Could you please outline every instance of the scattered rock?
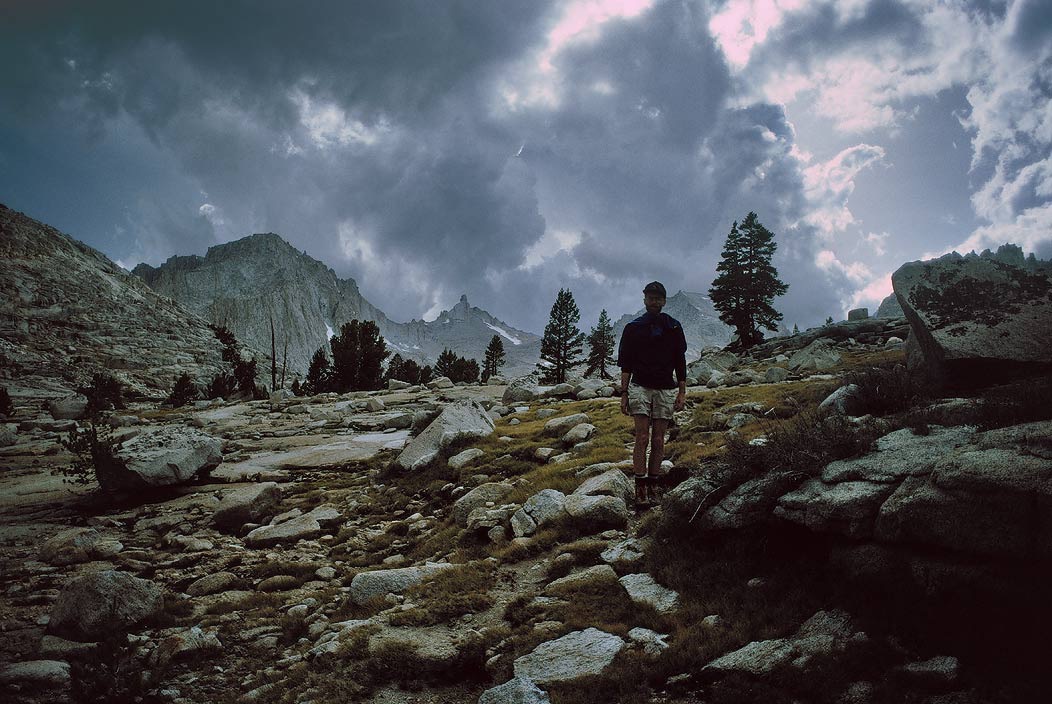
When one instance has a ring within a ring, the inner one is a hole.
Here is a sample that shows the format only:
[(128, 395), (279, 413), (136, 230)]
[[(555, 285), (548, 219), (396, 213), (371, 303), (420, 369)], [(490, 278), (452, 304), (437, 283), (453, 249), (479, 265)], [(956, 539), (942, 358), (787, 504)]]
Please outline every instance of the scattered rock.
[(40, 559), (47, 563), (58, 566), (73, 564), (99, 559), (105, 559), (117, 554), (123, 549), (123, 545), (118, 541), (104, 537), (92, 528), (73, 528), (61, 532), (51, 537), (40, 548)]
[(546, 591), (552, 594), (564, 593), (591, 586), (597, 586), (616, 583), (618, 579), (616, 574), (610, 565), (605, 564), (590, 567), (552, 581), (546, 586)]
[(648, 574), (644, 573), (627, 574), (619, 580), (631, 599), (636, 603), (649, 605), (660, 613), (670, 613), (676, 610), (679, 604), (679, 597), (678, 593), (659, 584)]
[(188, 595), (193, 596), (203, 596), (223, 592), (232, 588), (239, 583), (240, 579), (234, 574), (230, 572), (222, 571), (206, 575), (196, 580), (187, 586), (185, 590)]
[(348, 595), (355, 604), (364, 605), (373, 599), (391, 594), (400, 594), (410, 587), (419, 584), (427, 577), (454, 566), (450, 563), (428, 563), (420, 566), (371, 571), (359, 573), (352, 579)]
[(523, 677), (540, 684), (567, 682), (602, 673), (626, 644), (620, 637), (594, 628), (570, 633), (558, 639), (543, 643), (528, 654), (514, 660), (514, 672), (517, 677)]
[(546, 422), (543, 429), (544, 434), (550, 436), (563, 436), (572, 428), (577, 425), (589, 422), (589, 417), (583, 413), (578, 413), (567, 416), (552, 418)]
[(10, 664), (0, 668), (0, 684), (7, 685), (17, 685), (37, 689), (68, 689), (71, 684), (70, 664), (66, 662), (51, 660), (36, 660)]
[(224, 493), (211, 521), (222, 530), (235, 530), (247, 523), (261, 523), (269, 519), (277, 509), (281, 499), (281, 490), (275, 482), (265, 482), (232, 490)]
[(479, 457), (485, 454), (483, 450), (476, 448), (469, 448), (449, 458), (447, 463), (449, 467), (456, 469), (460, 469)]
[(836, 413), (842, 415), (857, 415), (861, 410), (859, 394), (860, 390), (857, 384), (846, 384), (833, 392), (819, 404), (819, 412)]
[(62, 589), (53, 607), (49, 624), (49, 632), (85, 641), (98, 641), (111, 634), (122, 633), (144, 620), (160, 613), (163, 608), (163, 596), (161, 588), (149, 580), (141, 579), (126, 573), (113, 570), (107, 570), (84, 575), (73, 580)]
[(201, 431), (184, 426), (165, 426), (157, 428), (148, 428), (118, 446), (114, 454), (118, 465), (97, 468), (99, 482), (108, 492), (135, 489), (145, 486), (165, 486), (185, 483), (199, 474), (209, 472), (222, 462), (221, 441)]
[(494, 423), (482, 406), (477, 401), (459, 401), (446, 406), (436, 419), (419, 435), (409, 443), (396, 460), (397, 465), (409, 470), (415, 470), (425, 465), (435, 458), (441, 449), (458, 439), (466, 437), (484, 437), (492, 434), (494, 430)]
[(52, 417), (57, 420), (79, 420), (85, 418), (87, 414), (88, 399), (83, 394), (76, 394), (76, 395), (54, 400), (48, 402), (48, 409)]
[(561, 440), (564, 445), (571, 446), (589, 440), (595, 433), (597, 429), (594, 425), (584, 422), (574, 426), (563, 436)]
[(840, 363), (842, 359), (841, 353), (832, 343), (822, 337), (815, 340), (808, 345), (791, 356), (787, 365), (790, 370), (797, 371), (820, 371), (831, 368)]
[(476, 487), (458, 499), (452, 507), (455, 524), (466, 528), (469, 515), (476, 509), (484, 506), (490, 502), (496, 503), (500, 501), (514, 490), (513, 485), (502, 482), (490, 482)]
[(586, 479), (573, 493), (584, 495), (606, 495), (620, 498), (627, 503), (634, 499), (634, 483), (619, 469), (611, 469), (603, 473)]
[(535, 400), (539, 395), (539, 391), (536, 377), (532, 374), (513, 380), (506, 388), (502, 396), (502, 403), (506, 404), (510, 404)]
[(550, 700), (546, 692), (538, 687), (531, 680), (521, 677), (516, 677), (503, 684), (485, 691), (478, 700), (478, 704), (549, 704)]

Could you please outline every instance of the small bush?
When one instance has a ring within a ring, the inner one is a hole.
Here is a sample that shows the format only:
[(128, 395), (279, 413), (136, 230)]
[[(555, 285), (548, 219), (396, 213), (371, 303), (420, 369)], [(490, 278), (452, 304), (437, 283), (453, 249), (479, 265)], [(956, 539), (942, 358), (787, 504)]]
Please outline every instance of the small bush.
[(880, 416), (903, 412), (931, 401), (933, 393), (930, 383), (922, 377), (907, 370), (904, 365), (898, 364), (890, 368), (873, 367), (850, 373), (846, 377), (846, 383), (857, 385), (856, 398), (860, 407), (860, 414), (867, 413)]
[(78, 388), (77, 391), (85, 396), (88, 400), (87, 410), (89, 414), (94, 415), (106, 410), (121, 409), (125, 407), (121, 385), (114, 377), (104, 373), (95, 373), (92, 378), (91, 384), (87, 386)]
[(71, 429), (66, 438), (61, 441), (62, 446), (73, 454), (71, 465), (60, 468), (66, 483), (83, 485), (95, 480), (105, 489), (105, 482), (110, 470), (117, 467), (119, 463), (115, 456), (116, 441), (110, 427), (89, 422), (85, 429)]
[(167, 401), (175, 408), (181, 407), (197, 399), (198, 393), (196, 387), (186, 372), (179, 376), (174, 385), (171, 393)]
[(98, 644), (93, 657), (83, 661), (73, 661), (70, 668), (72, 701), (88, 704), (100, 704), (122, 701), (130, 702), (140, 700), (145, 691), (141, 664), (137, 662), (132, 648), (124, 636), (113, 636)]
[(14, 412), (13, 404), (9, 394), (6, 388), (0, 386), (0, 416), (11, 417)]
[(739, 435), (732, 435), (728, 438), (726, 459), (733, 469), (755, 474), (773, 469), (797, 472), (810, 477), (834, 460), (859, 456), (871, 450), (879, 433), (871, 426), (856, 427), (840, 414), (824, 416), (816, 410), (805, 410), (786, 421), (768, 424), (766, 428), (766, 442), (762, 445), (750, 445), (748, 441)]
[(495, 567), (483, 561), (451, 568), (438, 573), (430, 579), (408, 590), (407, 594), (416, 604), (415, 608), (394, 614), (390, 621), (392, 625), (426, 626), (442, 623), (465, 614), (483, 611), (493, 604), (493, 599), (488, 593), (495, 583)]
[(987, 430), (1036, 421), (1052, 419), (1052, 403), (1048, 402), (1052, 394), (1052, 376), (1019, 381), (987, 391), (979, 402), (978, 422), (980, 429)]

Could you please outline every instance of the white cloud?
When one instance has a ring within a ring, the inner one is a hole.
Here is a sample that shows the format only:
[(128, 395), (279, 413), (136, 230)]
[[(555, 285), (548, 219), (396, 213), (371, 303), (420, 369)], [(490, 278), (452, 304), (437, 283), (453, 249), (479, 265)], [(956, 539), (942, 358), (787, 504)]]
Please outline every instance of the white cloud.
[(887, 246), (887, 242), (890, 236), (889, 232), (877, 233), (870, 232), (863, 237), (863, 241), (869, 244), (875, 256), (883, 256), (886, 252)]
[(869, 307), (870, 314), (874, 314), (882, 301), (893, 292), (893, 288), (890, 271), (870, 279), (866, 285), (855, 291), (849, 299), (846, 308), (851, 309), (862, 307)]
[(799, 9), (804, 4), (802, 0), (733, 0), (724, 5), (718, 13), (714, 14), (709, 23), (709, 28), (716, 39), (730, 66), (735, 69), (741, 69), (747, 64), (754, 48), (765, 41), (769, 32), (781, 23), (786, 13)]
[(867, 266), (861, 262), (845, 263), (838, 259), (837, 255), (832, 250), (821, 250), (816, 254), (815, 264), (825, 272), (838, 272), (850, 281), (859, 284), (873, 275)]
[(866, 144), (859, 144), (843, 150), (829, 160), (803, 168), (805, 192), (811, 211), (804, 217), (804, 221), (814, 226), (827, 238), (855, 223), (856, 219), (848, 207), (848, 201), (855, 187), (855, 178), (862, 170), (872, 166), (885, 164), (885, 151), (882, 147)]
[[(301, 89), (295, 89), (288, 97), (300, 111), (300, 121), (312, 142), (319, 148), (338, 146), (361, 145), (370, 146), (376, 143), (392, 130), (387, 118), (382, 118), (372, 125), (368, 126), (348, 115), (346, 111), (336, 103), (318, 101), (312, 98)], [(284, 146), (287, 154), (294, 154), (298, 148), (287, 138), (288, 142)]]
[(526, 250), (523, 262), (518, 268), (526, 270), (536, 267), (544, 261), (561, 253), (567, 253), (582, 241), (582, 233), (555, 229), (549, 227), (541, 238), (534, 243)]

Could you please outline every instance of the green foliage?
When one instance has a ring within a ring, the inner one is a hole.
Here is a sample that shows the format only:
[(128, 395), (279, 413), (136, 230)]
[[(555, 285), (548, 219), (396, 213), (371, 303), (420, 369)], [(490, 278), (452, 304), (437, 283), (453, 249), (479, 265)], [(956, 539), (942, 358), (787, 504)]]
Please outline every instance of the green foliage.
[(549, 321), (545, 328), (540, 353), (542, 364), (538, 364), (537, 368), (541, 373), (541, 384), (559, 384), (565, 382), (569, 371), (575, 366), (583, 364), (584, 360), (578, 358), (582, 351), (585, 335), (576, 327), (581, 316), (570, 289), (560, 289), (550, 313)]
[(299, 396), (304, 395), (304, 393), (298, 378), (293, 380), (290, 389), (294, 396)]
[(396, 379), (414, 385), (425, 384), (431, 380), (432, 376), (432, 371), (430, 366), (421, 367), (414, 359), (403, 359), (400, 354), (396, 353), (391, 359), (388, 365), (386, 376), (387, 379)]
[(929, 401), (933, 394), (931, 386), (922, 376), (909, 372), (904, 365), (899, 364), (889, 368), (872, 367), (846, 374), (845, 381), (858, 387), (855, 397), (859, 405), (859, 415), (870, 414), (881, 416), (907, 411)]
[(105, 489), (105, 479), (108, 469), (115, 467), (119, 463), (114, 454), (116, 443), (112, 429), (105, 425), (98, 425), (90, 421), (85, 429), (71, 429), (67, 436), (61, 443), (64, 448), (73, 454), (71, 465), (61, 468), (65, 483), (84, 485), (96, 480)]
[(341, 327), (340, 333), (329, 340), (332, 357), (331, 390), (341, 393), (362, 390), (375, 390), (381, 388), (383, 380), (383, 362), (389, 355), (384, 340), (375, 322), (352, 320)]
[(331, 365), (323, 347), (319, 348), (313, 354), (305, 380), (300, 389), (303, 395), (311, 395), (329, 390), (331, 375)]
[(607, 369), (608, 365), (612, 367), (615, 363), (614, 355), (615, 343), (613, 328), (605, 309), (601, 311), (596, 327), (592, 328), (587, 339), (589, 347), (585, 377), (591, 377), (595, 375), (602, 379), (611, 379), (612, 375)]
[(0, 386), (0, 416), (4, 416), (9, 417), (13, 415), (14, 411), (14, 407), (10, 396), (6, 388)]
[(194, 384), (188, 374), (184, 372), (177, 379), (174, 385), (171, 394), (166, 401), (176, 408), (181, 407), (197, 399), (198, 392)]
[(141, 663), (137, 661), (133, 647), (128, 644), (126, 636), (122, 634), (108, 637), (97, 645), (94, 652), (90, 658), (72, 660), (70, 664), (71, 685), (70, 690), (71, 700), (88, 704), (107, 704), (111, 702), (129, 702), (141, 699), (146, 690)]
[(458, 356), (451, 349), (447, 348), (440, 354), (435, 366), (435, 375), (448, 377), (453, 382), (462, 382), (473, 383), (479, 380), (480, 369), (477, 361)]
[(756, 213), (750, 212), (741, 224), (734, 222), (723, 249), (721, 262), (717, 266), (718, 274), (709, 291), (714, 306), (720, 313), (720, 319), (725, 323), (736, 328), (740, 347), (747, 348), (763, 341), (763, 335), (760, 329), (777, 330), (777, 322), (783, 318), (771, 305), (774, 298), (785, 293), (789, 287), (778, 279), (778, 272), (770, 262), (777, 247), (774, 241), (774, 235), (759, 222)]
[(213, 327), (214, 334), (223, 346), (221, 358), (231, 364), (231, 370), (229, 374), (221, 373), (214, 377), (209, 388), (209, 393), (211, 398), (227, 397), (239, 392), (251, 398), (261, 398), (262, 394), (255, 384), (257, 364), (256, 359), (245, 359), (241, 356), (236, 338), (230, 330), (222, 326)]
[(391, 617), (391, 625), (427, 626), (443, 623), (468, 613), (479, 613), (492, 605), (493, 599), (488, 592), (495, 584), (495, 567), (485, 562), (476, 562), (450, 568), (435, 575), (421, 584), (410, 588), (407, 594), (415, 605), (413, 609), (399, 612)]
[(831, 325), (835, 322), (832, 316), (828, 316), (825, 321), (823, 325)]
[(91, 384), (85, 387), (80, 387), (76, 390), (88, 399), (87, 412), (94, 417), (103, 411), (115, 409), (123, 409), (125, 406), (121, 384), (112, 376), (104, 373), (95, 373), (92, 378)]
[(482, 376), (483, 382), (488, 381), (490, 377), (499, 373), (500, 368), (504, 365), (506, 356), (503, 343), (499, 335), (493, 335), (486, 349), (483, 365)]

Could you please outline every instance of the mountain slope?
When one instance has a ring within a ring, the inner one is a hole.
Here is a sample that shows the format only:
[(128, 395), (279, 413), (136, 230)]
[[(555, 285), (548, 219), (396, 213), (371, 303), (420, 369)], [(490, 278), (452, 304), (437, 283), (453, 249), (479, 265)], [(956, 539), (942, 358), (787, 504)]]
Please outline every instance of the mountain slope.
[(219, 344), (205, 320), (190, 314), (174, 302), (159, 295), (97, 251), (46, 225), (0, 204), (0, 371), (10, 386), (34, 390), (35, 395), (62, 394), (89, 381), (93, 373), (103, 371), (117, 377), (129, 390), (155, 397), (168, 394), (176, 377), (184, 371), (197, 381), (206, 381), (227, 366), (221, 359)]
[(340, 279), (330, 267), (287, 244), (278, 234), (257, 234), (210, 248), (205, 256), (170, 257), (160, 268), (141, 264), (132, 271), (152, 288), (213, 323), (229, 327), (240, 340), (259, 349), (270, 350), (272, 320), (277, 360), (283, 360), (286, 342), (289, 375), (304, 375), (312, 355), (345, 323), (353, 319), (375, 321), (391, 352), (432, 365), (446, 346), (462, 356), (483, 361), (485, 349), (494, 333), (503, 336), (508, 359), (503, 373), (524, 373), (532, 369), (539, 355), (539, 337), (510, 327), (480, 308), (470, 306), (464, 296), (454, 308), (444, 312), (434, 321), (394, 322), (362, 295), (354, 279)]

